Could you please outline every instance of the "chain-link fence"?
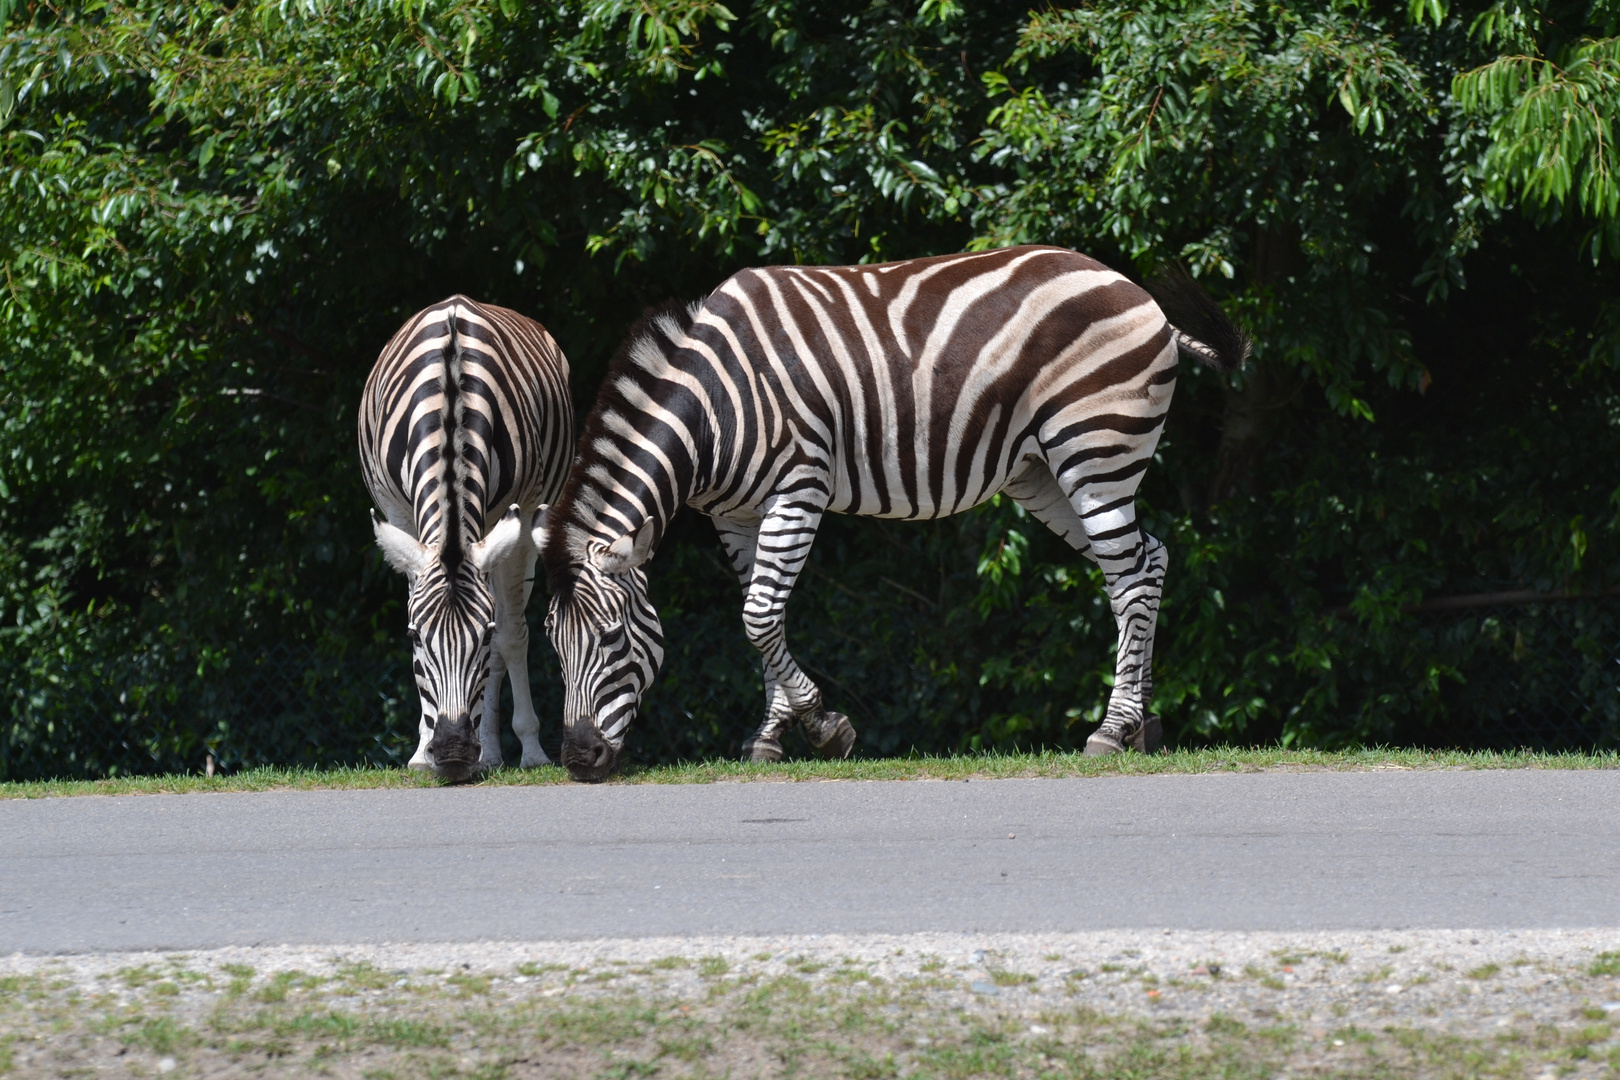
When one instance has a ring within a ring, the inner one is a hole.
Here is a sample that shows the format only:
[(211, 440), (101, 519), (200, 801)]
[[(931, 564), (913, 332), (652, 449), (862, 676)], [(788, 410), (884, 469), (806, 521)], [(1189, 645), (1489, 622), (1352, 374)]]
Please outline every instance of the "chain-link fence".
[(1414, 644), (1443, 659), (1450, 670), (1440, 675), (1446, 718), (1416, 741), (1447, 746), (1557, 750), (1611, 749), (1620, 746), (1620, 596), (1553, 599), (1510, 593), (1432, 601), (1417, 610), (1418, 632)]
[(13, 779), (110, 776), (199, 770), (210, 754), (223, 771), (261, 765), (399, 764), (414, 750), (413, 730), (418, 707), (408, 661), (400, 657), (366, 658), (329, 655), (309, 646), (280, 645), (258, 655), (180, 672), (152, 657), (118, 658), (78, 668), (38, 672), (9, 702), (11, 721), (0, 745), (0, 778)]
[[(294, 766), (402, 765), (417, 748), (419, 706), (408, 653), (377, 656), (333, 655), (314, 646), (280, 644), (258, 655), (212, 664), (200, 671), (148, 656), (31, 672), (7, 702), (8, 722), (0, 736), (0, 780), (83, 778), (200, 771), (210, 757), (220, 772), (271, 764)], [(713, 619), (675, 616), (664, 621), (670, 644), (666, 666), (646, 700), (630, 749), (630, 760), (663, 761), (735, 752), (735, 745), (756, 722), (763, 698), (755, 654), (731, 619), (722, 634)], [(555, 759), (558, 749), (563, 693), (556, 657), (537, 625), (531, 628), (530, 687), (542, 725), (542, 743)], [(510, 729), (510, 683), (503, 684), (503, 753), (508, 761), (518, 760), (521, 750)]]
[[(332, 656), (312, 647), (283, 645), (258, 655), (177, 678), (140, 660), (106, 662), (83, 669), (39, 672), (8, 703), (10, 718), (0, 749), (0, 778), (11, 780), (199, 771), (209, 754), (223, 771), (258, 765), (402, 764), (415, 749), (418, 705), (407, 656)], [(1396, 740), (1425, 745), (1482, 748), (1590, 749), (1620, 747), (1620, 596), (1559, 601), (1446, 603), (1417, 612), (1409, 647), (1436, 660), (1444, 717)], [(731, 755), (762, 714), (763, 698), (755, 655), (730, 612), (674, 614), (664, 618), (669, 653), (627, 747), (629, 759), (649, 762)], [(938, 706), (942, 689), (927, 658), (916, 655), (905, 626), (897, 634), (841, 634), (800, 655), (833, 704), (860, 711), (864, 752), (882, 754), (909, 749), (885, 734), (906, 730), (892, 718)], [(537, 626), (531, 634), (530, 680), (548, 754), (557, 751), (562, 693), (555, 656)], [(509, 729), (510, 689), (503, 696), (503, 742), (506, 759), (516, 761), (519, 749)]]

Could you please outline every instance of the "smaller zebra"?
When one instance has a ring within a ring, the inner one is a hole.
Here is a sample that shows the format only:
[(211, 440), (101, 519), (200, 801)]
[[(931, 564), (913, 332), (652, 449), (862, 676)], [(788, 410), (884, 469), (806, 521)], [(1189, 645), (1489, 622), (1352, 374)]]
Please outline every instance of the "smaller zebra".
[[(527, 523), (563, 487), (572, 448), (573, 424), (567, 360), (543, 326), (515, 312), (455, 296), (413, 315), (384, 348), (365, 386), (359, 413), (359, 448), (365, 483), (386, 521), (371, 512), (376, 541), (389, 564), (409, 580), (408, 629), (420, 702), (419, 745), (409, 764), (458, 782), (503, 762), (499, 739), (499, 701), (502, 678), (511, 673), (514, 704), (513, 729), (522, 744), (522, 767), (547, 764), (527, 675), (528, 632), (524, 613), (533, 585), (536, 556)], [(470, 715), (481, 697), (483, 713), (476, 731)]]

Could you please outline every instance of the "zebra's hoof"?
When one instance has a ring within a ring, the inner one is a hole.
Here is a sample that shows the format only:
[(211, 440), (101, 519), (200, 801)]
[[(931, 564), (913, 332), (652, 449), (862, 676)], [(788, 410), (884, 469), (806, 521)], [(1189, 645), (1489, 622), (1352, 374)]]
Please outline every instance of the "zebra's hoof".
[(1131, 739), (1131, 746), (1138, 751), (1147, 754), (1155, 753), (1159, 748), (1162, 742), (1162, 723), (1157, 716), (1150, 715)]
[(742, 744), (741, 751), (744, 760), (756, 763), (772, 763), (782, 761), (785, 753), (780, 743), (775, 737), (757, 735), (749, 738)]
[(827, 724), (822, 730), (830, 732), (822, 743), (814, 745), (816, 752), (821, 756), (834, 759), (846, 759), (850, 755), (858, 735), (847, 717), (839, 713), (829, 711), (826, 715)]
[(1090, 736), (1087, 740), (1084, 752), (1086, 756), (1104, 756), (1123, 752), (1125, 748), (1112, 732), (1103, 727)]

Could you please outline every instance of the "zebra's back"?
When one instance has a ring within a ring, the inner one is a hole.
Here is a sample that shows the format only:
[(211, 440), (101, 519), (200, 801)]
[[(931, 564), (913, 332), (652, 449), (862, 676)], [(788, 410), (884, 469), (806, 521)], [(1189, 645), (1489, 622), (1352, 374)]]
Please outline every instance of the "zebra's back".
[(365, 480), (372, 497), (391, 522), (431, 546), (443, 536), (447, 520), (456, 526), (449, 534), (462, 544), (477, 539), (513, 502), (528, 510), (559, 495), (571, 459), (573, 434), (566, 358), (542, 325), (516, 312), (457, 295), (418, 313), (398, 331), (383, 350), (368, 379), (359, 411), (359, 443)]
[[(1023, 460), (1069, 441), (1074, 452), (1130, 466), (1151, 452), (1171, 396), (1177, 367), (1172, 330), (1148, 292), (1094, 260), (1065, 249), (1025, 247), (872, 266), (766, 268), (742, 271), (693, 309), (685, 358), (696, 375), (721, 386), (730, 422), (716, 424), (714, 500), (698, 497), (712, 513), (747, 503), (790, 463), (764, 464), (760, 454), (798, 455), (826, 470), (830, 511), (892, 518), (924, 518), (959, 513), (999, 492)], [(647, 351), (655, 365), (669, 354)]]

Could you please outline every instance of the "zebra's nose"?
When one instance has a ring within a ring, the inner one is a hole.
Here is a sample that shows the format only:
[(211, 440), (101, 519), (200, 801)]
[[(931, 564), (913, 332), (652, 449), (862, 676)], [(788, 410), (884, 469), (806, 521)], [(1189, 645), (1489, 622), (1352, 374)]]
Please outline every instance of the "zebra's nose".
[(589, 720), (581, 720), (571, 726), (565, 736), (561, 754), (562, 762), (574, 780), (593, 783), (605, 779), (616, 766), (618, 751), (605, 740)]
[(463, 712), (452, 718), (442, 712), (438, 717), (428, 749), (433, 760), (436, 773), (442, 778), (451, 782), (460, 782), (469, 779), (479, 771), (481, 745), (478, 734), (469, 713)]

